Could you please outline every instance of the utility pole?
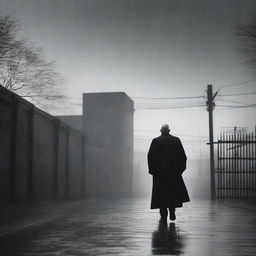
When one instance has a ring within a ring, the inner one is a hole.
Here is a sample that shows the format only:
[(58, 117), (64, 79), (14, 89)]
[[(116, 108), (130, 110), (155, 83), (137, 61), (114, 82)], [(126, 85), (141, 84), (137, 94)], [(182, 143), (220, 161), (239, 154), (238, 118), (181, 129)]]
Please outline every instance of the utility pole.
[(216, 96), (218, 92), (216, 92), (213, 96), (212, 86), (213, 85), (209, 84), (207, 86), (207, 100), (206, 104), (207, 106), (207, 110), (209, 114), (209, 135), (210, 153), (210, 168), (211, 186), (211, 198), (214, 199), (215, 197), (215, 186), (214, 167), (214, 145), (213, 126), (213, 112), (215, 105), (214, 99)]

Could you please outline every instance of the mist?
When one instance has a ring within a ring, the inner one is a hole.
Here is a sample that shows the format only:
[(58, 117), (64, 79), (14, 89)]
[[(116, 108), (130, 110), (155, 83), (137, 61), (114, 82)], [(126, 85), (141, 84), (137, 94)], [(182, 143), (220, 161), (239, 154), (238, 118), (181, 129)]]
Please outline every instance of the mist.
[[(53, 115), (82, 115), (82, 93), (99, 92), (125, 92), (134, 102), (134, 160), (133, 186), (135, 196), (150, 196), (151, 179), (147, 169), (146, 156), (151, 140), (159, 135), (160, 126), (164, 123), (170, 124), (171, 133), (181, 139), (188, 158), (188, 167), (184, 177), (193, 196), (210, 195), (207, 190), (209, 182), (208, 114), (206, 108), (206, 84), (213, 84), (214, 91), (219, 90), (219, 95), (229, 95), (233, 93), (252, 92), (255, 88), (255, 83), (242, 83), (254, 79), (255, 75), (246, 64), (246, 58), (240, 48), (242, 44), (236, 33), (237, 26), (248, 24), (254, 17), (256, 1), (228, 0), (208, 1), (202, 0), (192, 1), (131, 1), (77, 0), (73, 1), (65, 0), (60, 1), (42, 0), (36, 1), (0, 0), (0, 15), (12, 15), (20, 24), (23, 29), (23, 36), (27, 37), (43, 48), (48, 58), (55, 61), (56, 69), (64, 76), (63, 92), (68, 98), (68, 108), (52, 111)], [(255, 108), (234, 108), (238, 106), (253, 103), (254, 95), (245, 95), (240, 97), (233, 96), (217, 96), (214, 114), (214, 136), (216, 141), (222, 128), (235, 126), (244, 127), (249, 131), (253, 131), (255, 126)], [(173, 98), (189, 97), (185, 99), (161, 99), (165, 97)], [(228, 87), (237, 83), (241, 86)], [(204, 184), (202, 187), (194, 184)]]

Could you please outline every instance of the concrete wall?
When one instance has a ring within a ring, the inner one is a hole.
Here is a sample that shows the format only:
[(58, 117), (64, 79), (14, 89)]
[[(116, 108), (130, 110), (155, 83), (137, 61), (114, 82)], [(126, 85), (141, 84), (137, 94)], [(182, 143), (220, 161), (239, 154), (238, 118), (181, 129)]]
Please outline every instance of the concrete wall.
[(134, 109), (133, 102), (124, 92), (116, 93), (87, 93), (83, 94), (83, 130), (85, 133), (85, 147), (87, 159), (86, 162), (86, 194), (92, 197), (103, 196), (130, 196), (132, 192), (133, 153), (133, 115)]
[(32, 137), (31, 131), (32, 121), (31, 123), (32, 117), (32, 110), (29, 104), (20, 104), (16, 107), (18, 112), (17, 115), (16, 140), (17, 138), (16, 145), (16, 154), (15, 177), (15, 190), (14, 194), (17, 199), (26, 199), (28, 192), (28, 180), (30, 164), (30, 158), (32, 143), (31, 145), (32, 140), (31, 135)]
[[(10, 192), (9, 188), (11, 181), (10, 177), (12, 168), (11, 163), (12, 159), (10, 157), (11, 153), (12, 137), (11, 131), (12, 125), (12, 110), (11, 99), (2, 100), (1, 98), (0, 103), (0, 142), (1, 140), (0, 147), (0, 182), (0, 199), (6, 199), (10, 197)], [(2, 92), (0, 95), (2, 96)]]
[(63, 116), (54, 116), (59, 119), (68, 125), (74, 128), (79, 131), (82, 130), (82, 119), (83, 121), (82, 115), (67, 115)]
[(0, 200), (6, 200), (47, 199), (66, 196), (73, 197), (78, 197), (82, 195), (84, 182), (84, 140), (83, 133), (71, 127), (50, 115), (42, 111), (20, 97), (0, 86), (0, 181)]

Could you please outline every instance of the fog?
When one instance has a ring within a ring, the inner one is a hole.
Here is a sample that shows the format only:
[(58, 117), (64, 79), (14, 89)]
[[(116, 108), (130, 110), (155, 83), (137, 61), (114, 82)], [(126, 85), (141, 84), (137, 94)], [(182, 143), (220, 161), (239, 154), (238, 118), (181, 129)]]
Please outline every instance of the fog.
[[(140, 196), (149, 196), (151, 188), (151, 179), (147, 169), (146, 156), (151, 140), (158, 135), (160, 127), (164, 122), (170, 125), (171, 133), (180, 137), (188, 158), (188, 168), (183, 177), (194, 197), (209, 196), (209, 149), (207, 144), (208, 138), (208, 115), (205, 105), (207, 84), (213, 84), (214, 92), (219, 89), (219, 94), (216, 98), (216, 107), (214, 111), (214, 136), (216, 141), (223, 127), (245, 127), (252, 132), (256, 124), (255, 117), (255, 108), (235, 108), (238, 106), (255, 103), (254, 95), (230, 96), (231, 94), (245, 92), (255, 92), (255, 74), (246, 64), (246, 59), (241, 50), (241, 42), (236, 33), (237, 26), (249, 23), (254, 18), (256, 1), (230, 0), (208, 0), (185, 1), (175, 0), (171, 1), (159, 0), (152, 1), (140, 0), (37, 0), (0, 0), (0, 15), (12, 15), (17, 19), (23, 29), (23, 36), (27, 37), (43, 48), (48, 58), (55, 61), (57, 70), (61, 73), (64, 79), (63, 91), (68, 98), (69, 107), (52, 113), (60, 115), (82, 114), (82, 93), (123, 91), (135, 101), (134, 122), (134, 194)], [(162, 99), (178, 97), (180, 99)], [(182, 99), (179, 97), (191, 97)]]

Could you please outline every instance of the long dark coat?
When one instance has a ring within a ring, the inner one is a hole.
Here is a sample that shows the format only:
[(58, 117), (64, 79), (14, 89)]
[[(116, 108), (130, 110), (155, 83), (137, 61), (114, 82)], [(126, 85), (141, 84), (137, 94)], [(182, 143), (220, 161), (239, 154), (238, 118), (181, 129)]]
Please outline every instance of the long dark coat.
[(182, 175), (186, 168), (186, 162), (187, 158), (180, 140), (178, 137), (173, 136), (169, 134), (162, 134), (160, 137), (154, 138), (150, 146), (148, 154), (148, 162), (149, 172), (153, 177), (153, 184), (151, 202), (151, 209), (160, 208), (181, 207), (184, 202), (190, 201), (188, 193), (185, 184), (183, 180)]

